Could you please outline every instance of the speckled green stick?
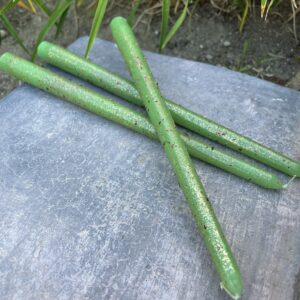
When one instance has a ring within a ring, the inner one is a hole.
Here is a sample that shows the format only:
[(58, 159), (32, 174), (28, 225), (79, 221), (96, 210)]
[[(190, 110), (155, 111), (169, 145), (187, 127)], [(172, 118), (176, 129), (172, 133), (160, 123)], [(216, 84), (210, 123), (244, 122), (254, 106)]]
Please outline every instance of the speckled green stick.
[(117, 17), (112, 20), (110, 26), (113, 36), (126, 63), (130, 72), (136, 87), (143, 101), (151, 121), (155, 128), (159, 139), (163, 146), (168, 158), (172, 165), (180, 185), (188, 202), (204, 240), (209, 253), (216, 268), (221, 278), (221, 285), (233, 299), (238, 299), (241, 295), (243, 287), (242, 279), (239, 269), (219, 223), (198, 176), (182, 139), (177, 131), (175, 124), (165, 102), (162, 98), (157, 85), (152, 75), (149, 67), (129, 25), (125, 19), (121, 17)]
[[(153, 139), (157, 139), (156, 133), (154, 127), (145, 116), (86, 88), (72, 82), (52, 72), (14, 55), (7, 53), (0, 57), (0, 69), (17, 78), (55, 95), (63, 98), (70, 102), (99, 115), (147, 136)], [(276, 176), (257, 167), (220, 151), (209, 145), (203, 143), (195, 139), (182, 134), (182, 137), (186, 144), (191, 155), (197, 158), (222, 169), (266, 188), (277, 189), (282, 188), (282, 184)]]
[[(242, 153), (262, 163), (289, 175), (294, 176), (300, 176), (300, 163), (258, 143), (208, 119), (166, 99), (165, 100), (173, 118), (176, 123), (210, 139)], [(87, 60), (60, 47), (47, 42), (44, 42), (39, 45), (38, 55), (48, 62), (85, 80), (135, 104), (142, 106), (143, 103), (137, 91), (132, 82), (117, 75)]]
[[(63, 70), (67, 71), (73, 74), (113, 93), (128, 100), (133, 103), (140, 105), (142, 101), (139, 97), (138, 93), (132, 83), (102, 68), (59, 46), (46, 42), (42, 42), (38, 49), (38, 53), (39, 57)], [(187, 137), (183, 136), (188, 148), (189, 153), (193, 156), (202, 160), (254, 183), (266, 188), (274, 189), (278, 189), (282, 188), (282, 183), (280, 183), (277, 177), (251, 164), (228, 155), (208, 145)], [(169, 103), (170, 105), (176, 106), (176, 104)]]

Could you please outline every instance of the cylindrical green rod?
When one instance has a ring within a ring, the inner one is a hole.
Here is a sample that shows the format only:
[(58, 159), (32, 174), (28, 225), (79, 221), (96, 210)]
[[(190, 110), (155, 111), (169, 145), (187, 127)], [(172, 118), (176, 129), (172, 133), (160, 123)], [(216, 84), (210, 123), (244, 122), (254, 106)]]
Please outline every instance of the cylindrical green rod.
[[(0, 57), (0, 69), (15, 77), (32, 85), (64, 99), (85, 109), (147, 136), (153, 139), (157, 139), (156, 133), (154, 127), (145, 116), (86, 88), (72, 82), (50, 71), (14, 55), (7, 53)], [(191, 155), (197, 158), (222, 169), (266, 188), (277, 189), (282, 188), (282, 184), (276, 176), (255, 166), (241, 160), (216, 149), (209, 145), (205, 144), (200, 141), (182, 134), (184, 140)]]
[[(165, 99), (168, 107), (176, 123), (197, 133), (239, 152), (275, 169), (292, 176), (300, 176), (300, 163), (258, 143), (206, 118), (187, 109), (169, 100)], [(53, 44), (46, 42), (42, 42), (38, 49), (38, 54), (41, 58), (50, 63), (87, 81), (137, 105), (142, 106), (144, 105), (133, 83), (132, 82), (117, 75), (104, 68), (89, 61), (67, 50)]]
[(174, 122), (165, 102), (162, 97), (145, 58), (130, 27), (125, 19), (121, 17), (116, 17), (111, 22), (110, 27), (114, 38), (131, 74), (133, 80), (148, 113), (150, 119), (156, 130), (159, 139), (163, 146), (167, 156), (170, 161), (185, 196), (192, 211), (209, 253), (221, 279), (221, 285), (234, 299), (238, 299), (241, 295), (243, 287), (240, 271), (224, 235), (221, 227), (210, 203), (200, 180), (193, 165), (184, 143), (177, 130)]

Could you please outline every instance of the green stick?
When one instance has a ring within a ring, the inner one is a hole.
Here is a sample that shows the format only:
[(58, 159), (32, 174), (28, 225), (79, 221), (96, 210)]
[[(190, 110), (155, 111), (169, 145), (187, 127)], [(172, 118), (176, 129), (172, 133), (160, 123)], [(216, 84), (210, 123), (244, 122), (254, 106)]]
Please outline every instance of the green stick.
[(113, 36), (126, 63), (138, 91), (143, 101), (151, 121), (155, 128), (159, 139), (162, 144), (175, 172), (178, 182), (182, 189), (197, 223), (199, 229), (204, 239), (206, 246), (214, 264), (221, 278), (221, 285), (233, 299), (238, 299), (241, 295), (243, 286), (240, 272), (233, 255), (223, 233), (220, 225), (194, 167), (183, 141), (176, 129), (175, 124), (169, 111), (162, 97), (148, 65), (130, 27), (125, 19), (121, 17), (117, 17), (112, 20), (110, 26)]
[[(37, 87), (53, 94), (96, 114), (129, 128), (137, 132), (145, 135), (153, 139), (157, 139), (154, 127), (145, 116), (132, 110), (97, 93), (72, 82), (58, 75), (10, 53), (5, 53), (0, 59), (0, 69), (17, 78)], [(181, 134), (191, 155), (233, 174), (243, 178), (266, 188), (278, 189), (282, 188), (282, 184), (276, 176), (257, 167), (220, 151), (195, 139)]]
[[(300, 166), (299, 162), (293, 160), (229, 129), (166, 99), (165, 99), (168, 107), (176, 123), (197, 133), (210, 139), (242, 153), (262, 163), (289, 175), (294, 176), (300, 176)], [(142, 106), (144, 105), (133, 83), (87, 60), (60, 47), (44, 41), (39, 47), (38, 54), (41, 58), (50, 63), (114, 94), (132, 103)]]

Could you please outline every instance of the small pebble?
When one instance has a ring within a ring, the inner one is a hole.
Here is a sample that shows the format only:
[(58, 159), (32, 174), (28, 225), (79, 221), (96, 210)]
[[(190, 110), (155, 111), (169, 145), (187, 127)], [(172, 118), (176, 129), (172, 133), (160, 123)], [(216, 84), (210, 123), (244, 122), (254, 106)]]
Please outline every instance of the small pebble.
[(0, 36), (2, 39), (6, 37), (8, 34), (6, 30), (2, 29), (0, 29)]
[(231, 45), (230, 41), (225, 40), (223, 44), (226, 48), (227, 47), (231, 46)]
[(213, 58), (213, 56), (209, 54), (207, 54), (206, 57), (207, 60), (212, 60)]

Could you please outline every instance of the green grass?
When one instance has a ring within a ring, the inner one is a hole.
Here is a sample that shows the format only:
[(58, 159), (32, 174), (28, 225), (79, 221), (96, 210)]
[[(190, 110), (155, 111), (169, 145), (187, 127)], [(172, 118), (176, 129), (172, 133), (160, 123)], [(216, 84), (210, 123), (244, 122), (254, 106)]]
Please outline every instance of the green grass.
[(134, 3), (134, 4), (127, 19), (128, 24), (132, 27), (133, 27), (137, 12), (139, 8), (142, 3), (142, 0), (135, 0)]
[(99, 0), (98, 3), (95, 15), (93, 19), (93, 21), (89, 37), (89, 39), (85, 54), (86, 59), (87, 58), (91, 50), (94, 43), (94, 41), (100, 28), (106, 9), (108, 1), (109, 0)]
[(5, 13), (16, 5), (17, 5), (20, 0), (11, 0), (0, 9), (0, 15), (6, 14)]
[(160, 49), (164, 49), (166, 46), (170, 41), (178, 30), (182, 25), (186, 17), (188, 8), (189, 1), (187, 0), (186, 1), (185, 5), (180, 15), (170, 30), (168, 34), (167, 33), (164, 39), (163, 38), (163, 42), (160, 46)]
[(167, 34), (169, 18), (170, 16), (170, 7), (171, 3), (170, 0), (163, 0), (162, 11), (161, 27), (160, 38), (160, 42), (159, 49), (160, 53), (162, 51), (162, 47)]
[[(0, 8), (0, 20), (8, 32), (25, 51), (29, 53), (16, 29), (10, 21), (6, 14), (10, 9), (14, 9), (15, 5), (21, 5), (34, 13), (38, 9), (44, 13), (49, 18), (42, 28), (36, 41), (34, 49), (30, 56), (35, 59), (37, 47), (46, 37), (49, 31), (55, 26), (56, 28), (55, 38), (62, 32), (64, 23), (70, 7), (74, 3), (81, 6), (86, 0), (57, 0), (56, 5), (53, 11), (47, 6), (47, 1), (43, 0), (10, 0)], [(161, 52), (173, 38), (177, 31), (180, 29), (188, 14), (192, 15), (197, 7), (202, 3), (209, 0), (163, 0), (159, 1), (149, 0), (133, 0), (132, 7), (127, 20), (131, 27), (133, 26), (138, 12), (142, 13), (149, 5), (156, 6), (161, 2), (161, 28), (159, 40), (159, 51)], [(110, 2), (107, 0), (93, 0), (98, 5), (92, 22), (88, 43), (86, 48), (85, 57), (88, 57), (101, 26), (108, 4), (128, 3), (128, 1), (120, 0), (113, 0)], [(250, 7), (252, 7), (255, 0), (231, 0), (231, 5), (237, 10), (240, 17), (239, 30), (243, 32), (249, 13)], [(261, 16), (266, 19), (271, 8), (276, 6), (285, 1), (291, 1), (294, 13), (296, 5), (296, 0), (261, 0)], [(171, 21), (171, 12), (179, 17), (173, 24), (168, 32)], [(294, 25), (294, 30), (295, 38), (297, 39), (296, 31)], [(191, 6), (191, 11), (188, 10)]]
[(17, 32), (14, 27), (4, 13), (3, 13), (1, 14), (0, 15), (0, 19), (3, 24), (11, 36), (12, 36), (28, 55), (30, 55), (30, 53), (28, 49), (27, 49), (23, 43), (22, 39), (19, 36)]
[(73, 0), (64, 0), (62, 1), (58, 1), (55, 8), (49, 17), (48, 21), (46, 23), (42, 28), (42, 29), (39, 34), (32, 54), (32, 60), (34, 61), (36, 57), (38, 45), (43, 41), (47, 34), (56, 23), (63, 15), (67, 10), (70, 6), (72, 4)]

